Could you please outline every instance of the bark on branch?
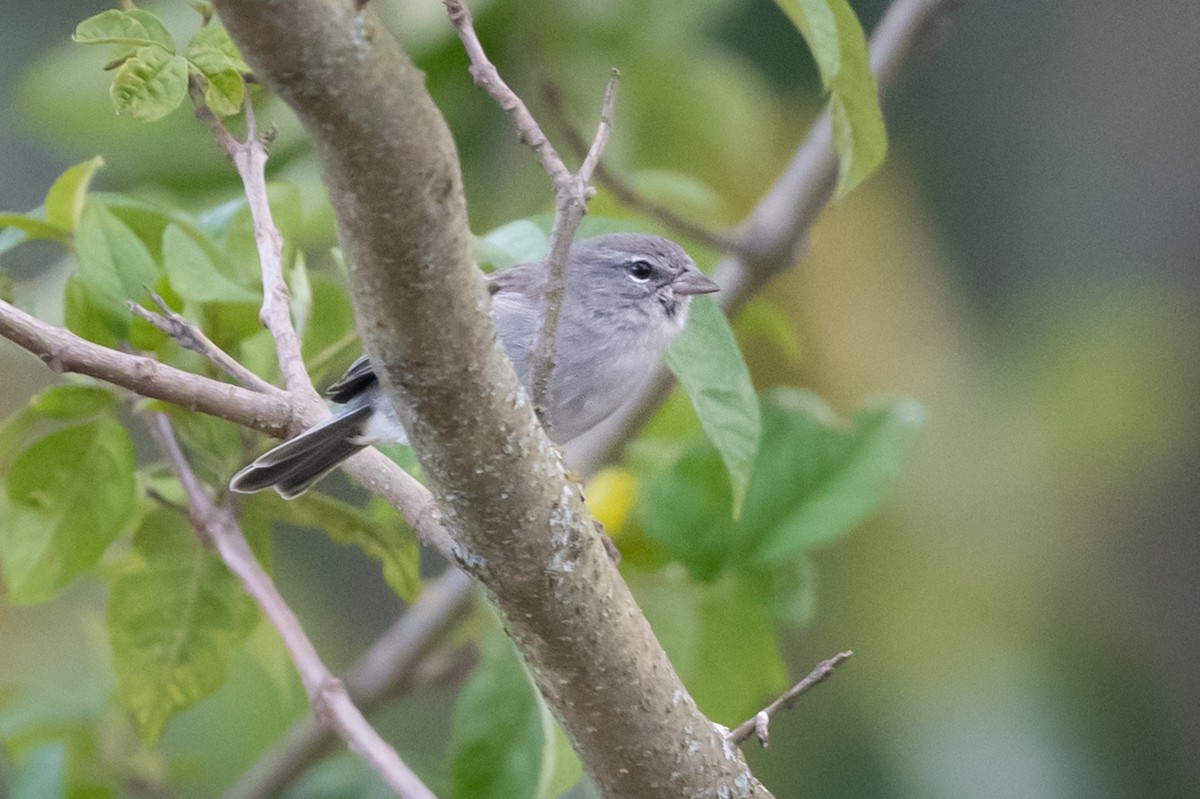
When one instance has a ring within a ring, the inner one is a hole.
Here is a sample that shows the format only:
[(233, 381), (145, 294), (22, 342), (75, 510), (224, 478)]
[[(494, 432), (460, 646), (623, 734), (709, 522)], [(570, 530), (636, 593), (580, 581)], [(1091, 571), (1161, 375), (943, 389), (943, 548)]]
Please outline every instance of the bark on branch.
[(606, 796), (768, 796), (718, 729), (701, 714), (679, 680), (607, 554), (584, 507), (579, 487), (568, 480), (558, 453), (541, 431), (510, 364), (494, 336), (481, 279), (471, 260), (458, 159), (446, 125), (423, 86), (423, 78), (367, 9), (334, 0), (303, 0), (273, 6), (252, 0), (217, 0), (222, 19), (257, 73), (295, 109), (320, 150), (343, 245), (352, 266), (355, 304), (366, 349), (398, 409), (454, 539), (459, 562), (485, 585), (547, 700), (568, 731), (585, 766)]

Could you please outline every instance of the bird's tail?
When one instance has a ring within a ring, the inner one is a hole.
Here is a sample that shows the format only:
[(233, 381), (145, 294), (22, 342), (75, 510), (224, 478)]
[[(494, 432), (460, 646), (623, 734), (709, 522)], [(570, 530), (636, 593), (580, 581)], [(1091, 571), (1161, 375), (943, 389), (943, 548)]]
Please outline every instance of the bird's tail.
[(284, 499), (291, 499), (306, 491), (329, 472), (367, 445), (361, 443), (366, 423), (373, 410), (368, 404), (339, 414), (268, 451), (237, 473), (230, 481), (230, 489), (240, 493), (254, 493), (272, 486)]

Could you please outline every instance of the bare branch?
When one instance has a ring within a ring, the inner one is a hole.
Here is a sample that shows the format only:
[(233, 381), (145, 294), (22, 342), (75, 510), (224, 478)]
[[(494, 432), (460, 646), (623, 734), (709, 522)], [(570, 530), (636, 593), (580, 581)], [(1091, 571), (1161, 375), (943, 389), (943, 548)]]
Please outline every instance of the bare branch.
[(807, 676), (753, 717), (729, 732), (728, 739), (738, 746), (752, 736), (757, 737), (762, 747), (767, 748), (769, 741), (769, 720), (781, 708), (790, 710), (797, 698), (810, 688), (828, 678), (839, 665), (854, 654), (850, 651), (844, 651), (818, 664)]
[(169, 307), (163, 298), (151, 291), (151, 297), (161, 313), (155, 313), (130, 300), (125, 301), (131, 312), (144, 319), (187, 349), (203, 356), (218, 368), (236, 380), (243, 386), (262, 393), (269, 393), (277, 389), (244, 366), (209, 339), (198, 326)]
[(6, 302), (0, 301), (0, 334), (40, 358), (54, 372), (87, 375), (130, 390), (142, 396), (167, 401), (187, 409), (199, 411), (278, 437), (283, 437), (298, 418), (291, 399), (283, 391), (273, 387), (261, 393), (180, 370), (147, 357), (117, 351), (86, 340), (66, 330), (45, 323)]
[(280, 634), (290, 654), (308, 694), (316, 716), (332, 727), (378, 773), (385, 783), (402, 797), (414, 799), (436, 799), (434, 795), (407, 766), (354, 705), (342, 683), (325, 665), (294, 614), (252, 552), (229, 505), (216, 503), (193, 472), (176, 439), (169, 419), (164, 413), (149, 414), (150, 431), (182, 485), (188, 500), (190, 520), (197, 533), (214, 549)]
[[(671, 209), (647, 198), (603, 164), (598, 164), (595, 171), (595, 182), (612, 194), (622, 205), (639, 212), (656, 221), (675, 233), (699, 243), (719, 253), (735, 249), (735, 242), (727, 237), (678, 214)], [(550, 81), (545, 81), (543, 87), (545, 103), (554, 117), (567, 140), (568, 145), (579, 157), (584, 158), (590, 147), (580, 132), (568, 119), (558, 87)]]
[[(273, 222), (269, 206), (265, 177), (266, 152), (265, 139), (258, 136), (256, 123), (248, 93), (245, 102), (247, 137), (244, 142), (238, 141), (204, 102), (202, 92), (194, 81), (189, 84), (197, 115), (212, 131), (216, 139), (228, 152), (241, 178), (251, 212), (264, 289), (264, 299), (260, 318), (275, 340), (278, 361), (285, 385), (294, 402), (301, 407), (304, 426), (311, 426), (329, 417), (329, 411), (315, 390), (304, 363), (301, 344), (290, 315), (288, 293), (282, 271), (282, 237)], [(346, 472), (396, 507), (421, 539), (453, 562), (462, 556), (443, 525), (431, 493), (414, 478), (376, 450), (371, 449), (354, 456), (343, 466)]]
[(589, 184), (609, 138), (620, 71), (613, 69), (605, 91), (597, 132), (579, 170), (572, 174), (522, 100), (503, 80), (485, 52), (473, 26), (473, 18), (462, 0), (443, 0), (451, 22), (462, 41), (471, 63), (470, 72), (476, 84), (487, 91), (498, 104), (512, 115), (522, 141), (529, 143), (538, 154), (546, 171), (552, 180), (555, 193), (555, 210), (547, 259), (547, 281), (543, 291), (544, 313), (537, 346), (532, 357), (530, 394), (539, 417), (544, 417), (552, 402), (550, 380), (556, 358), (557, 329), (565, 287), (565, 269), (570, 247), (594, 190)]
[(544, 414), (552, 402), (550, 378), (556, 360), (557, 330), (565, 288), (565, 270), (570, 248), (576, 232), (587, 209), (587, 203), (594, 194), (589, 181), (608, 141), (615, 101), (619, 72), (614, 68), (607, 85), (596, 136), (578, 172), (565, 182), (555, 181), (555, 212), (550, 235), (550, 250), (547, 260), (548, 275), (543, 294), (544, 313), (538, 343), (532, 358), (531, 377), (532, 400), (540, 415)]
[(585, 184), (590, 183), (594, 171), (598, 165), (605, 149), (611, 132), (612, 120), (615, 108), (617, 86), (620, 76), (620, 71), (614, 68), (607, 83), (597, 130), (591, 146), (587, 152), (576, 176), (578, 180)]
[[(827, 109), (813, 125), (808, 138), (798, 149), (784, 171), (738, 229), (739, 251), (748, 254), (741, 258), (728, 258), (718, 269), (718, 282), (723, 282), (722, 301), (726, 309), (737, 310), (773, 275), (794, 265), (796, 251), (832, 195), (837, 177), (837, 159), (833, 149), (831, 117)], [(930, 33), (949, 11), (961, 4), (961, 0), (894, 0), (872, 32), (869, 57), (881, 96), (894, 86), (903, 65), (918, 42)]]
[[(289, 430), (306, 428), (329, 416), (325, 405), (298, 401), (293, 394), (274, 387), (260, 393), (181, 370), (144, 356), (117, 351), (86, 340), (66, 330), (45, 323), (0, 300), (0, 335), (40, 358), (54, 372), (87, 375), (134, 392), (141, 396), (166, 401), (186, 409), (201, 412), (280, 438), (287, 437)], [(428, 489), (377, 450), (366, 450), (345, 463), (345, 470), (355, 479), (397, 508), (422, 541), (453, 561), (460, 557), (459, 549), (453, 543)]]
[[(635, 698), (620, 690), (625, 683), (632, 684), (639, 670), (630, 668), (633, 659), (624, 651), (618, 651), (625, 641), (647, 642), (653, 639), (636, 632), (624, 637), (628, 629), (607, 629), (613, 619), (623, 618), (627, 608), (632, 607), (623, 593), (622, 585), (612, 582), (600, 558), (606, 558), (604, 554), (594, 557), (588, 542), (572, 535), (571, 515), (577, 510), (575, 498), (558, 499), (551, 497), (546, 506), (552, 506), (560, 515), (551, 529), (563, 534), (563, 540), (571, 545), (570, 563), (577, 573), (585, 573), (594, 580), (590, 587), (581, 587), (563, 573), (546, 573), (540, 539), (512, 540), (509, 535), (521, 525), (512, 518), (491, 517), (478, 511), (486, 505), (486, 494), (480, 493), (475, 499), (484, 498), (484, 503), (475, 505), (461, 499), (450, 504), (456, 526), (468, 531), (464, 537), (477, 574), (500, 570), (499, 561), (506, 553), (519, 560), (530, 554), (539, 556), (527, 558), (533, 569), (522, 570), (518, 565), (513, 571), (516, 591), (509, 590), (499, 600), (515, 624), (517, 638), (524, 637), (524, 649), (538, 670), (539, 682), (558, 713), (570, 716), (568, 727), (576, 737), (576, 743), (580, 744), (590, 771), (619, 792), (621, 786), (648, 785), (646, 781), (638, 781), (638, 775), (654, 776), (654, 764), (665, 756), (670, 757), (673, 753), (667, 750), (634, 752), (616, 750), (604, 752), (604, 740), (598, 740), (593, 730), (581, 725), (601, 718), (587, 714), (600, 713), (599, 707), (631, 707), (631, 703), (623, 700)], [(201, 410), (280, 435), (297, 419), (302, 423), (312, 423), (311, 411), (296, 409), (297, 399), (268, 395), (258, 395), (235, 386), (214, 382), (161, 365), (152, 360), (114, 352), (82, 340), (63, 331), (38, 323), (10, 306), (0, 305), (0, 335), (5, 335), (46, 360), (48, 365), (58, 371), (78, 371), (125, 386), (146, 396), (160, 397), (187, 407)], [(389, 215), (397, 206), (389, 200), (397, 196), (405, 196), (394, 192), (373, 192), (373, 186), (361, 189), (361, 196), (351, 198), (355, 186), (361, 184), (364, 173), (354, 171), (363, 164), (355, 161), (353, 152), (337, 152), (336, 145), (322, 132), (317, 137), (323, 146), (326, 157), (335, 158), (336, 162), (332, 168), (331, 189), (335, 194), (335, 203), (340, 205), (340, 215), (344, 214), (348, 205), (357, 201), (365, 212), (362, 223), (351, 223), (347, 238), (358, 240), (363, 229), (378, 221), (372, 216), (375, 209), (387, 207)], [(872, 41), (872, 64), (883, 64), (875, 58), (878, 48), (893, 47), (897, 62), (907, 46), (928, 23), (928, 17), (922, 22), (923, 14), (949, 5), (950, 0), (899, 0), (888, 13)], [(403, 513), (426, 540), (438, 539), (443, 552), (456, 553), (431, 495), (405, 474), (398, 482), (392, 483), (388, 497), (400, 506)], [(594, 666), (572, 660), (550, 659), (545, 650), (540, 650), (535, 633), (539, 631), (552, 630), (565, 639), (581, 639), (585, 636), (600, 648), (588, 648), (589, 653), (601, 655)], [(547, 595), (554, 602), (569, 602), (578, 609), (599, 609), (602, 619), (589, 613), (585, 619), (581, 617), (582, 627), (572, 625), (571, 620), (544, 615), (545, 607), (536, 603), (535, 598), (527, 603), (519, 594), (523, 581), (549, 591)], [(537, 447), (511, 415), (504, 416), (503, 428), (521, 440), (516, 449), (522, 453), (523, 463), (514, 465), (514, 475), (545, 475), (544, 463), (533, 465), (528, 453), (539, 451)], [(368, 455), (352, 464), (352, 472), (369, 486), (378, 489), (388, 481), (388, 469), (399, 471), (379, 453), (371, 453), (377, 458), (372, 461)], [(469, 475), (455, 474), (451, 462), (459, 452), (451, 451), (456, 448), (452, 446), (438, 455), (431, 471), (437, 471), (447, 485), (456, 488), (469, 484)], [(256, 53), (260, 56), (276, 42), (282, 47), (295, 48), (294, 30), (288, 30), (286, 36), (271, 37), (271, 31), (255, 30), (253, 34), (257, 47), (246, 47), (246, 41), (241, 42), (247, 54)], [(741, 259), (742, 270), (721, 278), (731, 290), (728, 294), (744, 299), (756, 290), (757, 282), (750, 281), (748, 263)], [(639, 691), (643, 702), (665, 700), (660, 689), (668, 684), (676, 683), (665, 660), (658, 660), (655, 655), (650, 659), (657, 673), (666, 674), (668, 678), (643, 687), (645, 691)], [(596, 686), (605, 682), (599, 678), (603, 673), (615, 684), (618, 690), (611, 690), (607, 684), (604, 692), (597, 692), (594, 697), (571, 695), (567, 697), (558, 695), (564, 685), (592, 685), (594, 677)], [(626, 741), (638, 738), (635, 729), (609, 719), (600, 733), (601, 739)], [(680, 721), (702, 721), (690, 699), (682, 692), (683, 707), (671, 703), (673, 718), (669, 721), (677, 728)], [(246, 399), (246, 403), (236, 411), (230, 410), (229, 402), (214, 403), (213, 389), (207, 383), (229, 392), (230, 397)], [(430, 405), (440, 403), (445, 404), (435, 390), (431, 392), (431, 382), (413, 389), (413, 395)], [(530, 481), (526, 494), (516, 498), (514, 508), (518, 513), (536, 506), (532, 501), (539, 492)], [(448, 336), (449, 340), (462, 343), (462, 353), (475, 349), (483, 350), (478, 336)], [(409, 245), (409, 250), (397, 256), (397, 263), (409, 256), (410, 252), (426, 247), (430, 252), (447, 253), (451, 248), (433, 247), (422, 241), (422, 245)], [(369, 284), (359, 294), (370, 293), (385, 285), (376, 278), (380, 273), (377, 266), (366, 276)], [(484, 434), (475, 435), (480, 442), (477, 452), (497, 452), (503, 450)], [(379, 250), (373, 250), (377, 243), (372, 240), (361, 246), (363, 261), (370, 264), (372, 258), (379, 260)], [(484, 456), (473, 459), (465, 458), (469, 469), (479, 470), (479, 464), (486, 464), (485, 471), (488, 476), (496, 477)], [(802, 180), (791, 180), (792, 185), (813, 186), (812, 182), (821, 177), (820, 170), (808, 170), (809, 177)], [(497, 534), (497, 541), (509, 546), (510, 552), (504, 553), (496, 547), (488, 548), (486, 538), (487, 534)], [(335, 129), (337, 123), (321, 116), (310, 108), (308, 122), (312, 128), (314, 115), (319, 123)], [(394, 366), (382, 361), (385, 383), (389, 373), (399, 373), (403, 364), (402, 359), (397, 359)], [(676, 740), (663, 734), (653, 739), (656, 746), (673, 746)], [(452, 180), (436, 195), (440, 198), (449, 197), (457, 191)], [(503, 474), (496, 482), (497, 492), (514, 487), (514, 482), (504, 479)], [(783, 269), (791, 263), (785, 263), (795, 249), (785, 247), (775, 252), (784, 253), (786, 257), (779, 259)], [(390, 239), (382, 244), (396, 250), (395, 238), (396, 230), (389, 228), (386, 233)], [(356, 84), (351, 79), (336, 84), (339, 91), (346, 92)], [(445, 318), (457, 320), (460, 309), (456, 307), (450, 313), (439, 307)], [(353, 65), (356, 59), (345, 56), (339, 61), (330, 61), (330, 64)], [(431, 218), (444, 226), (445, 222), (437, 216), (445, 210), (438, 205)], [(479, 550), (496, 556), (494, 564), (480, 558)], [(796, 242), (803, 239), (804, 229), (788, 233)], [(530, 512), (526, 520), (530, 530), (538, 528), (538, 524), (528, 521), (535, 518), (535, 512)], [(487, 362), (478, 373), (492, 375), (492, 362)], [(690, 764), (707, 763), (707, 756), (702, 752)], [(805, 196), (805, 190), (792, 195), (794, 202), (802, 203)], [(422, 197), (421, 205), (426, 207), (433, 193), (427, 191)], [(450, 428), (444, 419), (431, 423), (439, 428)], [(884, 30), (905, 32), (890, 38), (884, 36)], [(426, 319), (421, 319), (417, 329), (433, 329), (433, 325), (425, 325)], [(900, 19), (895, 28), (889, 29), (886, 23), (893, 18)], [(84, 366), (78, 359), (96, 357), (96, 361)], [(428, 135), (428, 127), (413, 125), (424, 136)], [(297, 105), (300, 99), (293, 91), (288, 100)], [(372, 310), (371, 319), (381, 319), (386, 315)], [(564, 697), (569, 704), (579, 698), (583, 701), (564, 709)], [(247, 14), (253, 14), (252, 5), (240, 4)], [(456, 263), (457, 256), (444, 256), (446, 263)], [(335, 102), (329, 97), (318, 97), (312, 102), (325, 101)], [(237, 4), (232, 0), (222, 3), (223, 9)], [(578, 593), (577, 588), (591, 589), (589, 595)], [(390, 201), (372, 204), (370, 199), (386, 199)], [(278, 422), (276, 429), (269, 429), (272, 418)], [(421, 380), (427, 378), (431, 371), (426, 368)], [(372, 58), (376, 58), (376, 50), (368, 48)], [(463, 439), (472, 438), (472, 433), (463, 433)], [(414, 307), (421, 311), (421, 302), (414, 302)], [(374, 83), (371, 88), (378, 91), (381, 85)], [(192, 390), (197, 388), (201, 390), (199, 398)], [(413, 347), (414, 352), (425, 352), (419, 347)], [(421, 221), (430, 222), (430, 216), (424, 216)], [(391, 296), (385, 289), (379, 296)], [(478, 307), (478, 299), (468, 298), (472, 302)], [(280, 11), (276, 11), (281, 18), (288, 15)], [(886, 82), (887, 74), (881, 77), (881, 84)], [(413, 273), (410, 269), (405, 276), (410, 279)], [(428, 429), (421, 429), (420, 433), (429, 435)], [(349, 176), (360, 179), (356, 185)], [(379, 163), (364, 157), (364, 162)], [(513, 494), (522, 492), (519, 485)], [(439, 298), (444, 300), (448, 294), (443, 293)], [(384, 234), (380, 232), (375, 238), (383, 238)], [(337, 113), (342, 113), (342, 107), (337, 107)], [(347, 217), (342, 216), (342, 222), (346, 223)], [(541, 494), (541, 499), (545, 499), (548, 494)], [(386, 180), (380, 180), (378, 184), (385, 184)], [(539, 154), (544, 154), (545, 150), (539, 149)], [(356, 47), (363, 47), (360, 40)], [(383, 336), (377, 329), (376, 336)], [(313, 19), (321, 19), (318, 13)], [(283, 306), (285, 312), (287, 306), (285, 300)], [(468, 450), (458, 447), (463, 453)], [(376, 226), (381, 230), (387, 226)]]
[[(367, 715), (384, 703), (404, 695), (418, 684), (424, 684), (432, 675), (422, 674), (429, 655), (467, 611), (477, 594), (475, 584), (461, 570), (451, 567), (427, 586), (421, 596), (388, 631), (384, 633), (346, 674), (345, 685), (353, 702)], [(296, 724), (225, 794), (224, 799), (265, 799), (279, 795), (310, 766), (329, 752), (336, 739), (331, 731), (319, 724), (311, 714)]]
[[(431, 100), (420, 73), (375, 18), (370, 4), (353, 19), (337, 0), (302, 0), (270, 5), (252, 0), (215, 0), (223, 22), (260, 79), (271, 85), (294, 109), (317, 145), (350, 266), (356, 311), (367, 352), (406, 429), (461, 552), (459, 562), (486, 587), (550, 708), (563, 723), (588, 770), (604, 795), (663, 799), (729, 791), (752, 797), (769, 796), (686, 691), (600, 541), (577, 486), (568, 479), (560, 455), (537, 424), (528, 403), (520, 402), (521, 386), (485, 312), (488, 297), (472, 259), (459, 159), (445, 120)], [(656, 713), (620, 712), (640, 705), (658, 708)]]
[(304, 364), (301, 342), (290, 317), (290, 295), (283, 276), (283, 238), (273, 220), (268, 199), (265, 168), (268, 157), (265, 137), (259, 137), (249, 91), (245, 95), (244, 109), (247, 131), (245, 141), (240, 141), (230, 133), (221, 120), (204, 104), (202, 92), (196, 91), (192, 82), (192, 96), (198, 118), (206, 124), (230, 157), (243, 183), (245, 194), (251, 214), (263, 281), (263, 302), (259, 318), (274, 338), (280, 370), (285, 388), (305, 398), (319, 400)]
[(521, 140), (535, 149), (546, 172), (552, 177), (557, 190), (558, 184), (571, 182), (572, 176), (557, 152), (521, 99), (500, 76), (497, 69), (487, 56), (474, 29), (472, 16), (467, 6), (460, 0), (443, 0), (451, 22), (460, 38), (470, 60), (470, 73), (476, 85), (485, 90), (501, 108), (512, 115)]

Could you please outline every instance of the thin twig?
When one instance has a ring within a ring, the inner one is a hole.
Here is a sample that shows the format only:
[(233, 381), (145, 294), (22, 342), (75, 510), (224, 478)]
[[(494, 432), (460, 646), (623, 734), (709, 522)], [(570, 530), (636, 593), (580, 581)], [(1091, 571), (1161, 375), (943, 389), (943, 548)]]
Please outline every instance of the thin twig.
[(244, 366), (214, 343), (192, 322), (169, 307), (163, 298), (151, 291), (151, 298), (160, 310), (158, 314), (128, 299), (126, 303), (132, 312), (169, 336), (186, 349), (198, 353), (246, 388), (265, 393), (276, 391), (275, 387)]
[[(52, 372), (83, 374), (129, 390), (141, 396), (166, 401), (185, 409), (205, 413), (278, 438), (286, 437), (289, 430), (304, 429), (329, 417), (324, 403), (300, 402), (295, 395), (272, 386), (270, 392), (260, 393), (182, 370), (141, 355), (125, 353), (86, 340), (65, 329), (48, 324), (5, 302), (0, 300), (0, 335), (41, 359)], [(347, 462), (344, 469), (362, 485), (396, 507), (421, 540), (452, 561), (458, 552), (437, 510), (436, 502), (427, 488), (377, 450), (366, 450)]]
[(249, 93), (245, 97), (246, 140), (240, 141), (230, 133), (221, 120), (203, 101), (203, 94), (193, 88), (192, 95), (197, 117), (207, 125), (231, 159), (243, 183), (244, 191), (251, 214), (263, 283), (263, 302), (259, 317), (275, 341), (281, 376), (287, 390), (312, 399), (318, 398), (304, 365), (301, 342), (290, 317), (290, 294), (283, 276), (283, 238), (273, 220), (269, 204), (265, 171), (267, 159), (266, 138), (259, 135)]
[(469, 71), (476, 85), (488, 92), (501, 108), (512, 115), (521, 140), (535, 149), (546, 171), (552, 179), (556, 187), (571, 180), (571, 173), (522, 100), (502, 79), (497, 69), (487, 56), (474, 29), (472, 16), (466, 5), (460, 0), (443, 0), (451, 22), (462, 42), (470, 61)]
[[(472, 605), (477, 592), (471, 579), (458, 569), (452, 567), (427, 585), (421, 596), (388, 631), (382, 635), (346, 674), (345, 686), (356, 706), (368, 714), (386, 702), (399, 698), (419, 684), (423, 685), (444, 672), (441, 668), (427, 668), (435, 648)], [(226, 792), (223, 799), (264, 799), (280, 795), (314, 763), (326, 754), (336, 739), (329, 729), (321, 726), (313, 714), (298, 722)]]
[(807, 676), (754, 716), (729, 732), (726, 738), (738, 746), (752, 736), (757, 737), (762, 747), (767, 748), (769, 741), (769, 720), (780, 708), (790, 709), (799, 696), (813, 686), (827, 679), (839, 665), (853, 655), (852, 651), (844, 651), (818, 664)]
[(283, 437), (295, 421), (299, 412), (285, 392), (273, 386), (269, 392), (260, 393), (181, 370), (148, 357), (122, 352), (88, 341), (65, 329), (48, 324), (5, 302), (0, 301), (0, 335), (40, 358), (53, 372), (82, 374), (128, 389), (141, 396), (167, 401), (189, 410), (200, 411), (278, 437)]
[(532, 399), (540, 417), (544, 415), (553, 402), (550, 378), (556, 361), (557, 331), (566, 284), (566, 266), (572, 241), (587, 209), (587, 203), (594, 194), (589, 182), (609, 138), (618, 82), (620, 75), (614, 68), (607, 85), (596, 136), (579, 170), (565, 183), (555, 182), (555, 212), (550, 235), (550, 250), (547, 260), (547, 279), (543, 294), (544, 314), (538, 342), (533, 355), (531, 374)]
[(617, 86), (620, 76), (620, 71), (613, 67), (606, 88), (596, 133), (591, 146), (588, 150), (580, 167), (575, 177), (585, 184), (590, 183), (594, 171), (597, 167), (605, 149), (611, 132), (612, 124), (612, 118), (615, 108)]
[[(128, 388), (140, 394), (170, 401), (185, 407), (216, 415), (278, 436), (297, 423), (310, 424), (314, 421), (311, 409), (291, 398), (261, 395), (184, 372), (143, 357), (126, 355), (85, 341), (62, 329), (46, 325), (9, 305), (0, 302), (0, 334), (41, 357), (54, 371), (76, 371)], [(371, 462), (349, 470), (370, 489), (379, 491), (401, 510), (425, 541), (433, 540), (444, 555), (454, 551), (429, 492), (403, 473), (394, 478), (390, 473), (401, 471), (380, 455)], [(886, 14), (872, 40), (872, 64), (883, 64), (879, 80), (882, 89), (910, 48), (910, 43), (956, 0), (897, 0)], [(883, 36), (891, 20), (901, 35)], [(651, 406), (643, 401), (637, 412), (648, 415)], [(754, 290), (750, 283), (742, 283), (746, 297)], [(804, 189), (794, 196), (803, 198)]]
[[(603, 164), (598, 164), (595, 171), (595, 183), (601, 186), (614, 196), (619, 203), (652, 219), (675, 233), (699, 243), (717, 252), (725, 252), (735, 249), (735, 240), (680, 215), (671, 209), (648, 198)], [(569, 120), (557, 85), (547, 79), (542, 87), (546, 105), (566, 138), (568, 146), (582, 159), (588, 150), (588, 145), (582, 134)]]
[[(282, 273), (282, 238), (271, 217), (265, 178), (266, 149), (264, 140), (259, 137), (248, 93), (245, 104), (247, 139), (242, 143), (231, 135), (219, 118), (204, 104), (203, 95), (192, 81), (190, 88), (197, 115), (212, 131), (217, 140), (228, 152), (241, 178), (251, 212), (264, 289), (264, 299), (260, 318), (275, 340), (279, 367), (287, 391), (295, 401), (296, 409), (309, 427), (329, 417), (329, 412), (314, 387), (303, 360), (301, 343), (290, 316), (288, 292)], [(376, 450), (367, 450), (351, 458), (344, 467), (347, 472), (370, 490), (378, 493), (397, 508), (422, 540), (453, 561), (458, 551), (442, 522), (432, 495), (423, 485)]]
[(244, 589), (255, 601), (283, 639), (306, 689), (316, 717), (332, 727), (377, 772), (387, 785), (401, 796), (416, 799), (435, 799), (434, 795), (406, 765), (387, 742), (370, 725), (351, 700), (343, 683), (325, 666), (295, 615), (255, 557), (245, 539), (230, 505), (216, 503), (192, 470), (175, 437), (169, 418), (160, 412), (149, 414), (150, 431), (182, 485), (188, 500), (189, 518), (196, 531), (240, 580)]
[(543, 420), (552, 403), (550, 378), (556, 361), (557, 328), (565, 286), (565, 270), (571, 244), (594, 191), (589, 184), (608, 141), (620, 72), (614, 68), (607, 84), (596, 135), (587, 151), (580, 169), (574, 173), (569, 170), (520, 97), (504, 82), (495, 66), (487, 56), (474, 29), (471, 13), (462, 0), (443, 0), (451, 22), (462, 42), (470, 61), (470, 72), (476, 84), (482, 88), (506, 111), (512, 114), (520, 139), (534, 148), (552, 181), (555, 194), (555, 211), (550, 236), (550, 248), (547, 260), (547, 281), (543, 291), (543, 319), (532, 361), (530, 387), (534, 408)]

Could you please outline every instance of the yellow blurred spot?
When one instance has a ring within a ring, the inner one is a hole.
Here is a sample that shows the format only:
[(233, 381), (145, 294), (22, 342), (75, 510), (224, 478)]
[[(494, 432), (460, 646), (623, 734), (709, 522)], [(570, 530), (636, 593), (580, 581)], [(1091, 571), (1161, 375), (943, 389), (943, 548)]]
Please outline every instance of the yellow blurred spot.
[(637, 480), (631, 472), (623, 468), (610, 467), (599, 472), (587, 485), (585, 494), (588, 506), (594, 516), (604, 527), (608, 535), (615, 541), (624, 529), (635, 500), (637, 491)]

